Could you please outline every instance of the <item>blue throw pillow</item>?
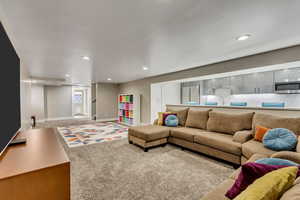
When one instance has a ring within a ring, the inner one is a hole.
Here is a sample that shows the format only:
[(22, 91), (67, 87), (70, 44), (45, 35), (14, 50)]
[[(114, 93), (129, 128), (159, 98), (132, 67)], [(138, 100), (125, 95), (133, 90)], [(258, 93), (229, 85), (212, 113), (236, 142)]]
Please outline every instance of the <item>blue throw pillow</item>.
[(263, 143), (265, 147), (276, 151), (290, 151), (295, 149), (297, 144), (297, 138), (295, 134), (291, 131), (287, 129), (283, 128), (277, 128), (269, 130), (264, 136), (263, 139)]
[(263, 164), (272, 165), (279, 165), (294, 166), (298, 166), (298, 164), (289, 160), (282, 159), (276, 158), (265, 158), (257, 160), (256, 159), (255, 163)]
[(168, 115), (165, 120), (165, 125), (170, 127), (174, 127), (178, 126), (178, 119), (176, 115), (171, 115), (173, 114), (169, 115)]

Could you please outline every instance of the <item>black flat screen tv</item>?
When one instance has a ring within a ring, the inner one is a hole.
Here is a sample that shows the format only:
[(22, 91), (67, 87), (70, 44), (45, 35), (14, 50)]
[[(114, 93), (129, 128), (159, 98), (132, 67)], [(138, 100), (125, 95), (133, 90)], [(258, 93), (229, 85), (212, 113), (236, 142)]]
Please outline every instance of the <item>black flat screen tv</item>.
[(20, 60), (0, 20), (0, 67), (1, 71), (0, 78), (1, 91), (0, 100), (0, 104), (2, 108), (0, 110), (0, 156), (4, 151), (5, 149), (17, 133), (21, 127), (20, 94)]

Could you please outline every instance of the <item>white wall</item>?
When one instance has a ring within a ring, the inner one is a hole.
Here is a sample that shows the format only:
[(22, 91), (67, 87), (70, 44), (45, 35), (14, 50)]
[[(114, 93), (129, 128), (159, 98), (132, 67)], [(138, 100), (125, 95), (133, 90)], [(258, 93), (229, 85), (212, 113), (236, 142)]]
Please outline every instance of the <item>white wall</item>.
[(45, 112), (47, 116), (47, 119), (71, 118), (72, 116), (72, 86), (45, 86), (45, 94), (46, 96), (45, 100), (46, 110)]
[(31, 83), (29, 80), (30, 78), (28, 68), (24, 65), (22, 61), (21, 60), (20, 71), (20, 98), (21, 106), (20, 104), (21, 114), (21, 127), (23, 130), (28, 128), (30, 127), (31, 109)]
[[(73, 118), (73, 109), (72, 96), (73, 86), (46, 86), (33, 84), (32, 87), (31, 97), (32, 107), (32, 115), (36, 116), (36, 120), (51, 120), (69, 118)], [(88, 101), (87, 108), (84, 109), (86, 115), (90, 115), (91, 109), (90, 110), (91, 105), (90, 103), (91, 99), (90, 98), (91, 93), (89, 87), (79, 87), (75, 87), (76, 88), (87, 90), (87, 97), (86, 101)]]
[(151, 84), (151, 122), (152, 124), (157, 117), (157, 113), (162, 111), (162, 91), (161, 84)]
[(32, 115), (34, 115), (35, 116), (37, 120), (44, 120), (45, 118), (45, 104), (44, 99), (45, 101), (44, 92), (44, 86), (40, 85), (34, 85), (33, 83), (31, 90), (31, 101)]
[(151, 84), (151, 124), (157, 117), (157, 113), (163, 111), (165, 111), (167, 103), (168, 104), (180, 104), (181, 102), (181, 92), (180, 83), (178, 82), (170, 82), (168, 83), (163, 83)]
[(181, 102), (181, 90), (180, 83), (178, 82), (175, 82), (171, 83), (167, 83), (162, 85), (162, 110), (165, 111), (167, 103), (168, 104), (180, 104)]

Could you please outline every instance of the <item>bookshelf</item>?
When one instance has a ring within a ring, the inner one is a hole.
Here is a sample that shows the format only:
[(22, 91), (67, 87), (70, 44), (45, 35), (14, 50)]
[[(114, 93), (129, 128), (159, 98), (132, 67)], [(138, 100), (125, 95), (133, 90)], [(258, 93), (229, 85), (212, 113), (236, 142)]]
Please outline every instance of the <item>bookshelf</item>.
[(139, 125), (140, 123), (140, 95), (130, 94), (120, 94), (118, 98), (118, 110), (119, 108), (118, 116), (119, 122), (130, 126)]

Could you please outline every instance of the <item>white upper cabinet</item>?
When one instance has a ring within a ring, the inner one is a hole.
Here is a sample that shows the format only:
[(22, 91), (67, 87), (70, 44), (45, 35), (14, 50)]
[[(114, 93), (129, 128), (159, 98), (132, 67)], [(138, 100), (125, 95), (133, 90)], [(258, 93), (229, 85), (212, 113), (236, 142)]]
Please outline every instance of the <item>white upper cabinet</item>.
[(300, 81), (300, 68), (294, 68), (292, 69), (288, 69), (275, 71), (275, 82), (287, 82)]
[(230, 77), (226, 77), (222, 78), (210, 79), (202, 81), (203, 85), (203, 94), (206, 95), (214, 95), (217, 88), (218, 89), (222, 88), (225, 89), (229, 89), (231, 88)]
[(246, 94), (269, 93), (273, 93), (274, 91), (274, 72), (260, 72), (258, 73), (254, 73), (234, 76), (222, 78), (213, 79), (205, 80), (203, 82), (203, 90), (204, 90), (203, 94), (206, 95), (214, 95), (216, 89), (224, 88), (225, 89), (231, 89), (231, 93), (234, 94)]
[(256, 82), (257, 93), (274, 93), (274, 72), (270, 71), (272, 72), (265, 72), (257, 73), (257, 77), (255, 78)]

